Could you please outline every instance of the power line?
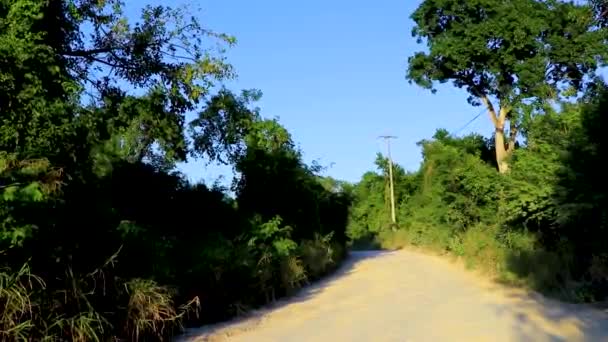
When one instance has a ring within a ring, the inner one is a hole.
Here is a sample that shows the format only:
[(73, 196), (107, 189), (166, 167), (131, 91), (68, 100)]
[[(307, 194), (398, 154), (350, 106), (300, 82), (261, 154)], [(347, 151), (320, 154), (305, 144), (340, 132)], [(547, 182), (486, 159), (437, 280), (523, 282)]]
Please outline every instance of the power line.
[(465, 125), (455, 132), (454, 131), (451, 135), (455, 136), (467, 127), (476, 120), (485, 112), (486, 112), (486, 109), (481, 110), (478, 114), (465, 124)]

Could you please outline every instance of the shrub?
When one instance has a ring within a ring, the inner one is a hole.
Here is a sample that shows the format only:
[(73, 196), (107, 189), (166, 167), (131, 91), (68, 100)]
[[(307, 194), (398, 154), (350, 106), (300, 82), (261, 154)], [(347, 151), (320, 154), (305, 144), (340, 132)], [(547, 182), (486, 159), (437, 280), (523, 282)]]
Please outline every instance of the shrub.
[(159, 286), (155, 281), (143, 279), (133, 279), (124, 284), (129, 299), (127, 306), (125, 332), (131, 336), (132, 340), (139, 340), (148, 336), (161, 340), (171, 335), (174, 329), (181, 328), (181, 318), (189, 310), (198, 310), (198, 298), (194, 298), (191, 302), (180, 308), (180, 312), (177, 311), (173, 299), (175, 295), (175, 291), (165, 286)]
[(325, 274), (333, 264), (337, 263), (336, 252), (332, 243), (332, 235), (331, 233), (325, 236), (316, 233), (313, 240), (306, 240), (301, 243), (300, 248), (300, 252), (305, 266), (308, 271), (311, 278), (315, 279)]
[(405, 230), (398, 230), (396, 231), (386, 230), (377, 235), (377, 240), (378, 244), (384, 249), (393, 250), (397, 250), (407, 246), (412, 242), (410, 238), (409, 232)]
[(305, 268), (302, 261), (298, 257), (294, 255), (288, 255), (290, 256), (283, 257), (280, 262), (280, 273), (283, 290), (284, 288), (288, 294), (294, 293), (292, 291), (299, 289), (307, 280), (307, 276)]
[(504, 249), (496, 239), (497, 231), (496, 227), (489, 227), (482, 225), (478, 225), (467, 230), (462, 237), (462, 241), (464, 256), (468, 266), (473, 267), (477, 267), (484, 271), (494, 274), (498, 274), (502, 269), (501, 265), (504, 259)]

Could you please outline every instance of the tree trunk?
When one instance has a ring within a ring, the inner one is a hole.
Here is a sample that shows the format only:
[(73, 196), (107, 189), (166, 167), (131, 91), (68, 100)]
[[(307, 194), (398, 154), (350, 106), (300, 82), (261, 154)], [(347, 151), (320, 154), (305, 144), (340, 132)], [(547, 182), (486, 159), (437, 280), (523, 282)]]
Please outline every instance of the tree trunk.
[(506, 149), (505, 144), (504, 129), (496, 128), (495, 131), (495, 151), (497, 164), (499, 173), (503, 174), (508, 172), (509, 168), (508, 160), (507, 160), (510, 154), (510, 151)]
[(480, 98), (488, 110), (488, 113), (495, 128), (495, 148), (496, 160), (499, 173), (503, 174), (509, 172), (509, 166), (508, 159), (514, 150), (517, 131), (515, 123), (510, 119), (510, 139), (507, 146), (505, 143), (505, 138), (504, 127), (511, 108), (508, 106), (501, 105), (498, 114), (495, 110), (491, 102), (486, 95)]

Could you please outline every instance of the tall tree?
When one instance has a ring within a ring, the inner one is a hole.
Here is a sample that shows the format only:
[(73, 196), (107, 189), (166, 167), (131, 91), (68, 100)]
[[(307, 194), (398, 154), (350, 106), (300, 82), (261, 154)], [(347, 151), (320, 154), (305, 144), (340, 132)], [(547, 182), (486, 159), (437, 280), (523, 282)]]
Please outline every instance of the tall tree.
[(507, 172), (509, 167), (508, 160), (514, 150), (523, 108), (534, 103), (544, 105), (549, 101), (569, 92), (582, 90), (600, 65), (601, 58), (606, 54), (605, 31), (596, 27), (592, 6), (558, 1), (520, 0), (480, 0), (470, 1), (448, 0), (425, 0), (412, 15), (415, 25), (412, 33), (419, 43), (426, 42), (428, 52), (419, 52), (409, 58), (407, 77), (410, 81), (434, 91), (433, 84), (451, 82), (457, 87), (463, 88), (470, 94), (469, 101), (472, 105), (485, 105), (495, 129), (495, 151), (498, 168), (501, 173)]

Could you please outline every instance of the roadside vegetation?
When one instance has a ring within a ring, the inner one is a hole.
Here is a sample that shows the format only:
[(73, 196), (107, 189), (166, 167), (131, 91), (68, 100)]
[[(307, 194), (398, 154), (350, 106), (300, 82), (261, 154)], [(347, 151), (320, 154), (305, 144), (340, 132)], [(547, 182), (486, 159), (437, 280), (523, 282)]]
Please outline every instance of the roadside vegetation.
[(348, 234), (355, 247), (377, 245), (391, 249), (406, 246), (416, 246), (461, 257), (468, 265), (490, 273), (511, 284), (523, 285), (573, 301), (602, 301), (608, 294), (608, 209), (605, 175), (608, 91), (598, 72), (606, 57), (606, 32), (604, 26), (603, 4), (575, 4), (570, 2), (521, 0), (507, 1), (474, 1), (424, 0), (412, 17), (416, 25), (413, 33), (428, 49), (411, 57), (407, 75), (410, 81), (432, 90), (435, 84), (448, 82), (469, 92), (469, 102), (488, 114), (495, 129), (489, 138), (479, 135), (455, 136), (440, 128), (432, 138), (419, 142), (424, 160), (417, 171), (407, 172), (397, 165), (394, 170), (395, 194), (397, 201), (397, 228), (390, 223), (387, 160), (379, 154), (376, 165), (379, 171), (366, 173), (360, 182), (350, 188), (355, 200), (350, 212)]
[[(208, 30), (188, 15), (187, 9), (158, 6), (145, 6), (139, 21), (126, 20), (123, 2), (117, 0), (0, 1), (0, 294), (0, 341), (35, 340), (105, 341), (114, 339), (138, 341), (168, 339), (186, 325), (199, 325), (232, 317), (289, 293), (332, 270), (344, 256), (345, 234), (349, 197), (325, 185), (318, 166), (306, 166), (290, 135), (276, 120), (264, 119), (254, 105), (261, 95), (256, 89), (235, 93), (221, 87), (223, 82), (236, 74), (222, 53), (236, 42), (233, 37)], [(216, 184), (192, 183), (177, 171), (176, 164), (197, 158), (231, 165), (237, 177), (228, 189)]]
[[(608, 90), (599, 73), (607, 54), (604, 1), (578, 4), (563, 1), (515, 0), (424, 0), (414, 14), (414, 35), (427, 49), (410, 57), (406, 78), (430, 91), (437, 83), (450, 83), (469, 92), (469, 102), (487, 112), (494, 127), (489, 138), (481, 135), (455, 136), (440, 128), (432, 138), (419, 142), (424, 158), (419, 170), (407, 172), (397, 164), (394, 170), (397, 224), (391, 225), (387, 197), (387, 160), (379, 154), (376, 172), (366, 173), (356, 185), (321, 176), (322, 167), (305, 163), (289, 132), (276, 120), (265, 118), (255, 104), (263, 94), (254, 89), (237, 92), (223, 86), (237, 75), (224, 54), (237, 40), (199, 24), (186, 8), (146, 6), (138, 20), (128, 19), (121, 0), (0, 0), (0, 341), (31, 340), (50, 341), (167, 340), (185, 327), (226, 320), (289, 294), (335, 269), (346, 254), (346, 246), (398, 248), (413, 245), (453, 254), (509, 283), (525, 285), (578, 301), (601, 301), (608, 293), (608, 230), (605, 170)], [(176, 166), (195, 159), (232, 166), (235, 176), (230, 185), (193, 183)]]

